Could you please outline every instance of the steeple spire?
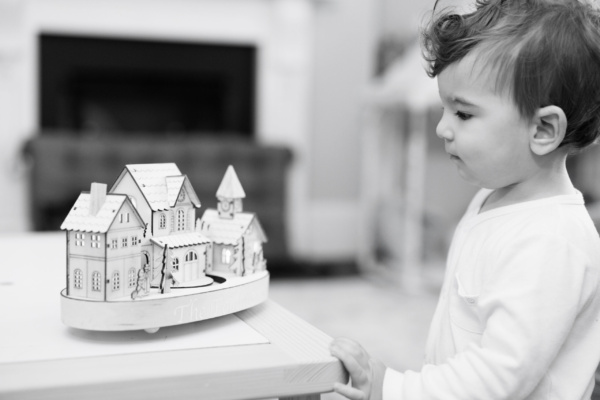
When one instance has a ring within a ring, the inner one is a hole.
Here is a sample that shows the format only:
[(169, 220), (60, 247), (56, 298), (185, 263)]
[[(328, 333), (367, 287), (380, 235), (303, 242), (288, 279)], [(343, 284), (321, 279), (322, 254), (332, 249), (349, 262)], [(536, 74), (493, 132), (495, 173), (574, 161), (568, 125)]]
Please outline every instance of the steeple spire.
[(245, 193), (232, 165), (229, 165), (226, 171), (222, 181), (217, 191), (216, 196), (218, 200), (218, 211), (220, 217), (229, 219), (233, 218), (236, 212), (242, 212), (243, 208), (242, 199), (245, 198)]

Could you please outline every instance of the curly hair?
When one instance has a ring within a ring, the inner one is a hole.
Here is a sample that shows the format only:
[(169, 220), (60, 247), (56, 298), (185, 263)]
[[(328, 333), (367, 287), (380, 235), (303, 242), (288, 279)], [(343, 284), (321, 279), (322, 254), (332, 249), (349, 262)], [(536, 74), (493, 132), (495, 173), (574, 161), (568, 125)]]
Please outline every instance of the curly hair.
[(428, 74), (432, 77), (439, 75), (445, 68), (472, 53), (478, 62), (483, 62), (486, 70), (495, 73), (494, 90), (510, 94), (523, 117), (533, 117), (537, 109), (549, 105), (558, 106), (564, 111), (568, 122), (566, 134), (561, 146), (569, 146), (572, 151), (584, 148), (597, 140), (600, 135), (600, 12), (588, 4), (575, 0), (477, 0), (475, 11), (462, 15), (445, 10), (435, 15), (431, 22), (421, 33), (423, 54), (428, 64)]

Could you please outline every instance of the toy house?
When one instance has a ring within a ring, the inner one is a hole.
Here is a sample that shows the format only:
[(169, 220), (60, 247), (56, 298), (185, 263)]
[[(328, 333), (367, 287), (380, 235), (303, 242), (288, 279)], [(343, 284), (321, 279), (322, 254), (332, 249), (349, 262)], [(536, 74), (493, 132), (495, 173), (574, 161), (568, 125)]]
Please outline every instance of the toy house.
[(127, 195), (121, 194), (107, 194), (105, 184), (92, 183), (90, 193), (81, 193), (60, 229), (67, 230), (67, 295), (76, 298), (105, 301), (130, 295), (135, 290), (140, 262), (140, 253), (145, 223)]
[(266, 269), (266, 261), (263, 256), (262, 243), (266, 241), (266, 237), (259, 222), (254, 213), (243, 212), (243, 200), (245, 193), (233, 168), (229, 166), (217, 192), (218, 204), (217, 210), (212, 209), (206, 210), (201, 219), (197, 224), (198, 231), (212, 242), (212, 263), (214, 271), (230, 271), (239, 276)]
[(202, 206), (187, 177), (181, 173), (174, 163), (148, 164), (126, 165), (109, 192), (127, 194), (137, 208), (144, 221), (148, 223), (147, 231), (141, 247), (141, 256), (144, 264), (149, 264), (150, 282), (152, 286), (158, 286), (164, 274), (163, 258), (165, 257), (165, 248), (170, 252), (171, 264), (170, 268), (173, 279), (181, 286), (201, 286), (212, 283), (212, 279), (206, 277), (205, 271), (210, 269), (208, 250), (210, 243), (208, 239), (195, 231), (195, 211)]
[(269, 276), (262, 248), (266, 236), (255, 214), (243, 211), (244, 191), (233, 168), (229, 166), (217, 191), (218, 208), (205, 211), (201, 219), (196, 220), (196, 210), (202, 206), (189, 180), (174, 163), (126, 165), (108, 193), (105, 184), (93, 183), (90, 192), (82, 192), (61, 226), (67, 233), (67, 287), (62, 293), (63, 322), (74, 327), (99, 330), (145, 329), (153, 332), (159, 327), (195, 321), (239, 311), (266, 300)]

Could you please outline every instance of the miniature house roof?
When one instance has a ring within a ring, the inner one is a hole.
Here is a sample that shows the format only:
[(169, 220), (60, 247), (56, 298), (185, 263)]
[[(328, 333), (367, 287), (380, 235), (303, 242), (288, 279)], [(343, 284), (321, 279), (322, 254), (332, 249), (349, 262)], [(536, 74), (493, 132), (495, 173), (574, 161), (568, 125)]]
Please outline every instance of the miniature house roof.
[(122, 194), (107, 194), (103, 203), (96, 214), (90, 213), (91, 201), (92, 197), (90, 193), (82, 192), (78, 198), (59, 229), (64, 230), (74, 230), (86, 232), (107, 233), (123, 205), (128, 201), (131, 205), (131, 209), (134, 216), (138, 220), (141, 227), (145, 225), (141, 217), (126, 195)]
[(199, 233), (195, 232), (189, 233), (177, 234), (159, 237), (152, 238), (151, 242), (161, 247), (165, 247), (165, 243), (169, 248), (176, 248), (208, 243), (211, 240)]
[(166, 210), (174, 206), (180, 194), (184, 188), (188, 195), (190, 200), (195, 207), (200, 208), (200, 202), (190, 182), (186, 175), (182, 175), (175, 163), (160, 163), (158, 164), (132, 164), (126, 165), (124, 170), (111, 190), (111, 192), (121, 179), (124, 173), (128, 172), (136, 183), (149, 205), (153, 211), (159, 211)]
[(250, 227), (256, 230), (258, 238), (263, 242), (267, 241), (266, 236), (255, 214), (246, 212), (242, 213), (236, 213), (232, 219), (228, 219), (220, 218), (217, 210), (211, 209), (207, 209), (196, 227), (201, 233), (216, 243), (234, 245), (245, 234)]
[(220, 198), (236, 199), (245, 198), (246, 195), (234, 169), (233, 166), (229, 165), (224, 176), (222, 181), (217, 191), (216, 196)]
[(186, 179), (186, 177), (182, 175), (178, 176), (169, 176), (165, 177), (167, 189), (167, 202), (170, 207), (174, 207), (178, 198), (179, 194), (181, 193), (182, 187)]

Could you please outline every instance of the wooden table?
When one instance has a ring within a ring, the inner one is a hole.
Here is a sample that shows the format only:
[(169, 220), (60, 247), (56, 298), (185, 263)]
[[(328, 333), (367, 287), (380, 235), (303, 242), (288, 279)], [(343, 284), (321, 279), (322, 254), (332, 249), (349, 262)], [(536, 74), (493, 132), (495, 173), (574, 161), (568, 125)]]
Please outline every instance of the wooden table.
[[(334, 381), (346, 382), (347, 376), (339, 361), (329, 355), (328, 347), (331, 338), (272, 301), (267, 302), (234, 315), (265, 338), (266, 342), (231, 346), (183, 349), (179, 348), (120, 354), (111, 353), (88, 356), (19, 361), (3, 360), (0, 354), (0, 399), (10, 399), (250, 399), (269, 398), (318, 399), (321, 393), (331, 391)], [(59, 289), (53, 286), (64, 284), (64, 264), (65, 254), (64, 235), (59, 233), (0, 235), (0, 252), (4, 260), (0, 263), (0, 335), (16, 349), (26, 350), (33, 337), (50, 334), (52, 329), (63, 329), (75, 337), (79, 330), (52, 323), (45, 324), (43, 317), (59, 305)], [(203, 321), (191, 324), (177, 334), (189, 336), (202, 329)], [(111, 332), (94, 332), (93, 340), (106, 341), (110, 349)], [(19, 334), (19, 327), (36, 322), (41, 325), (39, 329)], [(15, 323), (15, 310), (23, 319)], [(7, 293), (11, 293), (11, 299), (5, 299)]]

